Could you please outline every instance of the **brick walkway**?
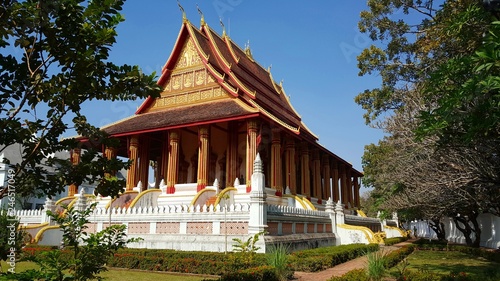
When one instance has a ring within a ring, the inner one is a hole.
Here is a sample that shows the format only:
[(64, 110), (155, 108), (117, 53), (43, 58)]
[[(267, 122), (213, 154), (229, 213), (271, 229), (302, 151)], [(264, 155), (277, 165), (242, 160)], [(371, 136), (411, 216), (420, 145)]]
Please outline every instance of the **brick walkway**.
[[(357, 269), (362, 269), (366, 267), (367, 260), (367, 256), (362, 256), (350, 261), (338, 265), (334, 267), (323, 271), (317, 272), (295, 272), (295, 280), (302, 281), (323, 281), (327, 280), (333, 276), (340, 276), (352, 270)], [(392, 246), (381, 246), (381, 251), (388, 252), (395, 250), (407, 244), (411, 244), (413, 240), (408, 241), (399, 243)]]

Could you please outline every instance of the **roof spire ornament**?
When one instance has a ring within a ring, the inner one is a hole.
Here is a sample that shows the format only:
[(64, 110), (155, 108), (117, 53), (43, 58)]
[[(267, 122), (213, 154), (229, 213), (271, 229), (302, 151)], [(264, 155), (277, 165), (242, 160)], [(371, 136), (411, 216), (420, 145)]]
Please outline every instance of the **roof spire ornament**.
[(183, 18), (183, 21), (187, 21), (187, 19), (186, 14), (184, 9), (181, 5), (179, 1), (180, 0), (177, 0), (177, 4), (178, 4), (180, 10), (181, 10)]
[(198, 5), (199, 4), (196, 4), (197, 10), (201, 17), (200, 24), (202, 26), (204, 26), (206, 24), (204, 18), (204, 16), (201, 10)]
[(245, 47), (244, 51), (248, 58), (251, 58), (249, 59), (253, 60), (253, 58), (250, 48), (250, 42), (249, 39), (245, 45)]
[(220, 24), (222, 28), (222, 38), (226, 37), (226, 32), (224, 24), (221, 17), (219, 18), (220, 20)]

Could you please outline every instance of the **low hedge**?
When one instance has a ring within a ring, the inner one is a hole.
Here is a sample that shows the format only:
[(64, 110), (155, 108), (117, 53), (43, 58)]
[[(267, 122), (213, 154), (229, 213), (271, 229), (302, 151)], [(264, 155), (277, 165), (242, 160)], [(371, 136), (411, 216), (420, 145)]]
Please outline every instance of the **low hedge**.
[(384, 243), (386, 246), (390, 246), (401, 242), (407, 241), (409, 239), (406, 237), (394, 237), (392, 238), (384, 238)]
[(385, 256), (385, 266), (386, 268), (390, 268), (395, 266), (400, 262), (402, 261), (409, 255), (414, 251), (415, 247), (414, 245), (407, 245), (391, 252), (386, 255)]
[(349, 245), (333, 246), (300, 251), (290, 254), (290, 266), (292, 270), (297, 271), (314, 272), (323, 270), (345, 262), (366, 254), (366, 253), (376, 251), (380, 248), (378, 244), (371, 244), (367, 245), (363, 244), (353, 244)]
[[(413, 245), (409, 245), (393, 251), (389, 253), (384, 256), (385, 262), (385, 268), (390, 268), (396, 265), (404, 259), (413, 252), (415, 247)], [(356, 269), (350, 271), (343, 275), (338, 277), (333, 277), (327, 280), (329, 281), (368, 281), (369, 279), (365, 269)], [(426, 279), (414, 279), (423, 281)]]
[(369, 279), (366, 273), (366, 270), (362, 269), (356, 269), (348, 272), (341, 276), (334, 276), (327, 280), (328, 281), (369, 281)]
[(275, 272), (275, 268), (271, 266), (260, 266), (246, 269), (238, 270), (234, 272), (230, 272), (223, 274), (219, 280), (222, 281), (281, 281), (278, 277)]

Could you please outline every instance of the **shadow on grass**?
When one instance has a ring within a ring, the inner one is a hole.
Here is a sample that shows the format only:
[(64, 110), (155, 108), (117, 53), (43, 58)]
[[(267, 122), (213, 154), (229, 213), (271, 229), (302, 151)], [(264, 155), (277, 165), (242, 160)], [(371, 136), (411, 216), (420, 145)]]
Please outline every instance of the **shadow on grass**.
[[(500, 276), (499, 263), (488, 261), (482, 258), (469, 255), (464, 253), (451, 251), (416, 251), (407, 257), (408, 269), (412, 270), (436, 273), (443, 275), (447, 275), (451, 272), (459, 273), (460, 272), (464, 272), (476, 280), (487, 279), (493, 276)], [(394, 273), (399, 271), (398, 266), (390, 270)]]

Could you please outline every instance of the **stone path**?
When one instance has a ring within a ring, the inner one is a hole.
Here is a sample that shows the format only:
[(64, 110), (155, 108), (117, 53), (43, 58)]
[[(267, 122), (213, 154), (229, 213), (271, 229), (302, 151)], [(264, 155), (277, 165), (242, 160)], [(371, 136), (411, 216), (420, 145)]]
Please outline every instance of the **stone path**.
[[(302, 281), (323, 281), (327, 280), (333, 276), (340, 276), (352, 270), (357, 269), (362, 269), (366, 267), (367, 260), (367, 256), (362, 256), (350, 261), (338, 265), (334, 267), (323, 271), (317, 272), (295, 272), (295, 280)], [(397, 249), (405, 245), (410, 244), (414, 241), (409, 239), (408, 241), (399, 243), (392, 246), (381, 246), (380, 251), (389, 252)]]

